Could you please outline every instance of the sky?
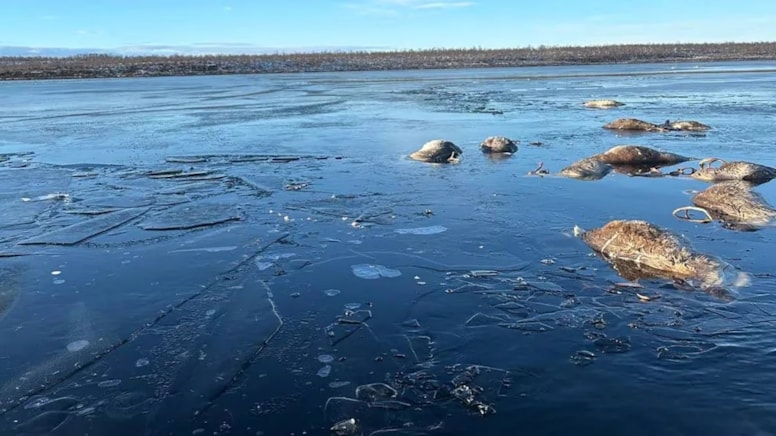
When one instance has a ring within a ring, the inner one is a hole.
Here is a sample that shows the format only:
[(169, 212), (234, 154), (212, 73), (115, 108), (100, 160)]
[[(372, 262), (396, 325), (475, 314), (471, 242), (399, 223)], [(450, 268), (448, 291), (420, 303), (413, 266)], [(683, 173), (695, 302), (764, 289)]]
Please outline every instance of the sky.
[(14, 49), (34, 53), (52, 49), (74, 52), (109, 51), (124, 54), (173, 54), (297, 52), (325, 50), (391, 50), (445, 48), (508, 48), (547, 45), (597, 45), (631, 43), (721, 42), (776, 41), (776, 2), (760, 0), (654, 0), (635, 2), (623, 0), (253, 0), (3, 0), (0, 18), (0, 55)]

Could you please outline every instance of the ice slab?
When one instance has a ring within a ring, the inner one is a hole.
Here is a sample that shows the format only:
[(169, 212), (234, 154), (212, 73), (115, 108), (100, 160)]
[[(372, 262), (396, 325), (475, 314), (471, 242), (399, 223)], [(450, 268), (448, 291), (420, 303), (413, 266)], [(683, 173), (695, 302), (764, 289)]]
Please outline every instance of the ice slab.
[(144, 230), (186, 230), (201, 227), (211, 226), (231, 221), (241, 220), (243, 217), (239, 210), (232, 204), (206, 203), (198, 203), (194, 204), (185, 204), (171, 208), (152, 216), (147, 217), (140, 225)]
[(120, 226), (146, 213), (150, 209), (146, 208), (138, 208), (134, 209), (127, 209), (115, 212), (105, 214), (47, 233), (19, 242), (20, 245), (74, 245)]

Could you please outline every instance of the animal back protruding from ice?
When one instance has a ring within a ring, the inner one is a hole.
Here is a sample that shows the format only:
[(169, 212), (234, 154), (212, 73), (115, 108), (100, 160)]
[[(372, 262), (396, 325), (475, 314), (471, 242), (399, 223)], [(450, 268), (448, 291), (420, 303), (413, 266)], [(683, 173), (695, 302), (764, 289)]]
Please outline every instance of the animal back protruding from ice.
[(441, 139), (437, 139), (426, 142), (419, 150), (408, 155), (414, 160), (432, 163), (458, 163), (463, 152), (461, 148), (454, 144), (453, 142)]

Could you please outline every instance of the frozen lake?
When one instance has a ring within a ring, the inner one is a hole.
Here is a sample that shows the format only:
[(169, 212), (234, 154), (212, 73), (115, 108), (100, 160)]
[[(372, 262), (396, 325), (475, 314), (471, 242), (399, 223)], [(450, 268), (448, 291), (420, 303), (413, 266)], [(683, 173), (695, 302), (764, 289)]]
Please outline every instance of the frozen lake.
[[(633, 177), (615, 172), (595, 182), (526, 174), (542, 162), (553, 174), (574, 161), (621, 144), (642, 145), (698, 158), (715, 157), (776, 166), (776, 63), (713, 63), (124, 79), (0, 82), (0, 434), (66, 435), (329, 434), (336, 423), (344, 434), (500, 434), (776, 435), (776, 289), (773, 227), (748, 232), (676, 219), (671, 213), (710, 184), (685, 177)], [(614, 219), (644, 219), (684, 236), (697, 251), (717, 256), (752, 279), (728, 299), (679, 288), (667, 280), (643, 279), (640, 288), (615, 286), (627, 281), (571, 233), (574, 226), (595, 229)], [(618, 118), (698, 120), (714, 128), (706, 133), (669, 132), (624, 135), (601, 127)], [(465, 150), (458, 165), (431, 165), (406, 158), (431, 139), (449, 139)], [(518, 153), (505, 159), (491, 159), (477, 145), (493, 134), (520, 140)], [(611, 110), (586, 109), (583, 100), (611, 97), (626, 104)], [(768, 203), (776, 205), (776, 182), (755, 187)]]

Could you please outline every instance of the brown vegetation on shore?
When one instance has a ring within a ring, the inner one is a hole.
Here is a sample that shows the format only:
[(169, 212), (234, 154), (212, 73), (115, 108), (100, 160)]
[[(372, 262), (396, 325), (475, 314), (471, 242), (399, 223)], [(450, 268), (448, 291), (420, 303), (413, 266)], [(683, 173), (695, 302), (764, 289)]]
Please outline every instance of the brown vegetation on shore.
[(134, 56), (130, 57), (96, 54), (65, 57), (0, 57), (0, 80), (159, 76), (236, 74), (350, 71), (471, 68), (625, 63), (730, 61), (743, 60), (776, 60), (776, 42), (755, 42), (751, 43), (640, 44), (574, 47), (570, 46), (550, 47), (545, 46), (507, 49), (440, 49), (374, 52), (332, 52), (250, 55), (162, 56)]

